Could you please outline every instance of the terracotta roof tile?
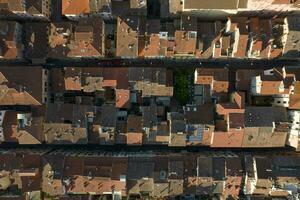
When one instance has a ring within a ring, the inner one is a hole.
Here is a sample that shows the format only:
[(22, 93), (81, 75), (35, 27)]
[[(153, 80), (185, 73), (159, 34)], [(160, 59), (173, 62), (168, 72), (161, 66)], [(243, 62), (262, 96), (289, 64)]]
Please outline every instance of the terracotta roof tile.
[(6, 9), (10, 11), (23, 12), (25, 11), (25, 7), (22, 2), (22, 0), (1, 0), (1, 6), (0, 8), (2, 9)]
[(26, 91), (22, 92), (18, 92), (17, 90), (10, 88), (9, 88), (6, 86), (1, 85), (0, 88), (0, 105), (42, 105), (28, 93)]
[(250, 36), (246, 35), (240, 35), (238, 42), (238, 47), (237, 51), (234, 56), (236, 57), (243, 58), (247, 57), (247, 51), (248, 37)]
[[(145, 48), (144, 55), (147, 57), (154, 57), (159, 56), (161, 55), (160, 52), (161, 54), (160, 47), (160, 41), (159, 34), (152, 34), (148, 37), (147, 38), (147, 42)], [(161, 56), (164, 56), (164, 53), (163, 55)]]
[(175, 34), (175, 54), (195, 54), (196, 48), (196, 38), (190, 37), (190, 32), (186, 31), (176, 31)]
[(21, 42), (19, 38), (21, 33), (22, 32), (18, 31), (21, 27), (22, 29), (22, 25), (15, 21), (3, 21), (1, 22), (0, 23), (0, 30), (1, 30), (0, 34), (1, 42), (0, 40), (0, 45), (1, 51), (0, 56), (2, 56), (7, 59), (11, 59), (20, 57), (22, 55), (21, 52)]
[(212, 145), (210, 146), (215, 147), (235, 147), (240, 148), (242, 145), (242, 143), (244, 135), (244, 129), (238, 130), (233, 129), (226, 132), (214, 132)]
[(86, 144), (87, 142), (87, 132), (86, 128), (74, 127), (73, 128), (71, 124), (55, 123), (44, 123), (44, 128), (43, 132), (44, 132), (46, 138), (46, 142), (50, 144)]
[(252, 77), (253, 77), (264, 74), (263, 73), (263, 70), (254, 70), (250, 69), (252, 70), (237, 70), (236, 75), (236, 86), (238, 90), (245, 91), (249, 91), (251, 87), (251, 81)]
[(128, 108), (130, 104), (130, 91), (128, 90), (116, 89), (116, 107), (119, 108)]
[(142, 116), (130, 115), (129, 114), (127, 121), (127, 132), (132, 133), (142, 133)]
[[(105, 84), (106, 80), (116, 80), (117, 83), (116, 86), (117, 89), (129, 89), (129, 82), (128, 73), (129, 69), (127, 68), (121, 67), (117, 67), (115, 68), (104, 68), (103, 71), (103, 76), (104, 82)], [(111, 83), (113, 83), (112, 81)]]
[(261, 89), (260, 94), (268, 95), (271, 94), (278, 94), (283, 93), (279, 91), (281, 90), (279, 89), (282, 83), (282, 81), (262, 81)]
[(67, 90), (80, 91), (82, 89), (81, 86), (81, 82), (80, 77), (68, 77), (66, 78), (65, 79), (65, 89)]
[(296, 81), (295, 83), (294, 81), (294, 94), (300, 94), (300, 81)]
[(72, 180), (69, 187), (67, 187), (67, 191), (70, 193), (78, 194), (83, 193), (88, 193), (101, 194), (111, 192), (114, 190), (120, 191), (124, 191), (126, 186), (126, 182), (117, 181), (99, 177), (94, 177), (93, 179), (89, 180), (86, 176), (76, 175), (72, 177)]
[(65, 15), (75, 15), (86, 14), (90, 13), (89, 0), (62, 0), (62, 14)]
[(17, 137), (17, 112), (13, 111), (6, 111), (3, 118), (3, 126), (2, 124), (3, 130), (4, 140), (7, 142), (18, 142)]
[[(43, 76), (44, 72), (43, 68), (38, 66), (36, 67), (27, 67), (25, 71), (22, 66), (18, 67), (2, 67), (0, 70), (6, 78), (7, 78), (8, 82), (7, 84), (9, 88), (13, 88), (17, 90), (18, 92), (20, 88), (24, 88), (24, 93), (25, 91), (28, 93), (35, 99), (42, 104), (43, 100)], [(32, 77), (33, 75), (35, 78), (29, 78), (27, 77)]]
[(129, 145), (142, 145), (143, 139), (143, 134), (141, 133), (137, 133), (129, 132), (126, 134), (127, 142), (125, 142)]
[(284, 147), (287, 136), (287, 132), (273, 132), (273, 127), (269, 128), (251, 127), (246, 127), (245, 130), (242, 147), (254, 148), (259, 147)]
[(300, 109), (300, 94), (292, 94), (290, 95), (289, 104), (289, 109)]
[(103, 80), (103, 87), (114, 87), (114, 89), (117, 85), (117, 80)]
[(137, 57), (139, 52), (138, 51), (138, 30), (139, 18), (135, 17), (127, 17), (127, 20), (124, 16), (124, 19), (119, 17), (118, 16), (117, 23), (117, 39), (116, 56), (127, 57)]

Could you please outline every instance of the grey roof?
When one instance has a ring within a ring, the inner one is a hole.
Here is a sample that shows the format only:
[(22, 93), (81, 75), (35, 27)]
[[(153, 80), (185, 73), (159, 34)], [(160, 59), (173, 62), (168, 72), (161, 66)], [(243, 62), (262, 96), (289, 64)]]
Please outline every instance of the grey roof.
[(289, 177), (293, 178), (296, 177), (299, 181), (300, 175), (300, 169), (299, 171), (300, 164), (300, 160), (299, 156), (277, 156), (272, 159), (272, 164), (273, 168), (272, 170), (272, 174), (275, 174), (276, 176)]
[(166, 84), (166, 69), (162, 68), (142, 68), (130, 67), (129, 70), (129, 81), (144, 81), (153, 83), (157, 83), (162, 85)]
[(187, 105), (185, 108), (185, 118), (187, 123), (194, 124), (213, 124), (214, 118), (214, 109), (212, 104), (204, 104), (202, 105), (197, 105), (199, 106), (193, 105)]
[(158, 121), (157, 116), (157, 106), (154, 104), (149, 105), (151, 106), (144, 106), (142, 107), (143, 121), (143, 126), (146, 127), (151, 127), (156, 125)]
[(90, 0), (89, 2), (90, 8), (92, 12), (105, 12), (110, 13), (111, 11), (111, 0)]
[(300, 35), (300, 22), (299, 24), (300, 17), (298, 16), (290, 16), (286, 19), (288, 19), (289, 33), (288, 32), (287, 42), (284, 51), (285, 51), (284, 54), (285, 57), (300, 57), (300, 50), (299, 52), (300, 46), (300, 39), (299, 41)]
[(266, 157), (257, 157), (255, 158), (257, 170), (257, 175), (259, 179), (268, 179), (271, 175), (271, 165), (272, 167), (271, 159)]
[(185, 122), (182, 120), (173, 120), (171, 126), (171, 133), (185, 132), (186, 128)]
[(47, 54), (48, 34), (49, 24), (47, 23), (35, 23), (29, 22), (31, 23), (25, 23), (24, 27), (25, 33), (26, 42), (25, 47), (26, 51), (25, 52), (25, 57), (33, 59), (43, 59), (45, 58)]
[(214, 157), (213, 160), (213, 174), (214, 180), (219, 180), (221, 181), (225, 179), (225, 158), (218, 157)]
[(70, 123), (78, 125), (85, 126), (86, 118), (86, 113), (89, 112), (93, 112), (95, 107), (87, 105), (69, 104), (54, 103), (50, 103), (47, 105), (46, 116), (46, 122), (55, 123)]
[(185, 132), (186, 128), (186, 125), (184, 119), (184, 114), (175, 112), (169, 113), (170, 114), (171, 128), (170, 126), (171, 130), (171, 133)]
[(286, 156), (278, 156), (274, 157), (272, 161), (276, 166), (285, 167), (300, 167), (300, 157), (298, 156), (284, 157)]
[(113, 105), (103, 105), (101, 108), (101, 126), (110, 127), (114, 127), (116, 126), (116, 122), (117, 112), (116, 107)]
[(214, 182), (215, 185), (212, 186), (212, 193), (217, 194), (222, 194), (224, 190), (224, 183), (225, 185), (224, 181), (217, 181), (219, 182)]
[(247, 107), (245, 111), (245, 126), (248, 127), (273, 127), (273, 122), (287, 122), (287, 113), (285, 108), (281, 107)]
[(128, 179), (132, 179), (135, 180), (141, 179), (145, 177), (153, 177), (154, 167), (154, 163), (152, 159), (151, 158), (143, 157), (131, 157), (129, 159), (127, 171)]
[(184, 175), (183, 173), (184, 169), (184, 165), (183, 161), (171, 160), (170, 160), (168, 164), (168, 168), (169, 174), (168, 178), (171, 179), (182, 179)]
[(197, 173), (199, 177), (212, 177), (212, 158), (206, 157), (200, 157), (196, 160), (198, 160), (198, 165), (197, 167), (198, 173)]

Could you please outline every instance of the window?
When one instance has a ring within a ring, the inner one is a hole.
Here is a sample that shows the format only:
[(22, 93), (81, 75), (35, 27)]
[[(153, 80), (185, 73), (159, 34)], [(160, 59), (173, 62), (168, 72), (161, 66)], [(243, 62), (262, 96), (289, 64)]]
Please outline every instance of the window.
[(193, 39), (197, 38), (197, 32), (195, 31), (189, 31), (188, 34), (189, 39)]
[(168, 35), (168, 32), (159, 32), (159, 37), (162, 39), (167, 39)]
[(215, 44), (215, 48), (220, 48), (221, 46), (220, 41), (217, 41)]

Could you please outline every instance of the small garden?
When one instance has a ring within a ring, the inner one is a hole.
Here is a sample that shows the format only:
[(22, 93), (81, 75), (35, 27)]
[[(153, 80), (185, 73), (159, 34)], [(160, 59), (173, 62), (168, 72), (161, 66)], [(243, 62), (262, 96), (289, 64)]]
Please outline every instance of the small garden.
[(181, 69), (179, 70), (175, 70), (174, 73), (174, 96), (177, 101), (182, 105), (186, 105), (190, 100), (190, 98), (189, 85), (192, 84), (193, 78), (192, 80), (194, 71), (192, 70)]

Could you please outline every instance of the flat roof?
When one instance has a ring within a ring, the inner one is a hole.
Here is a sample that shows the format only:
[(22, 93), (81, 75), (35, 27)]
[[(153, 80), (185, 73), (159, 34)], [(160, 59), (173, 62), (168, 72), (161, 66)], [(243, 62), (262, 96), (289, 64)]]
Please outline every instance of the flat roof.
[(184, 9), (237, 9), (239, 6), (239, 0), (185, 0), (184, 3)]

